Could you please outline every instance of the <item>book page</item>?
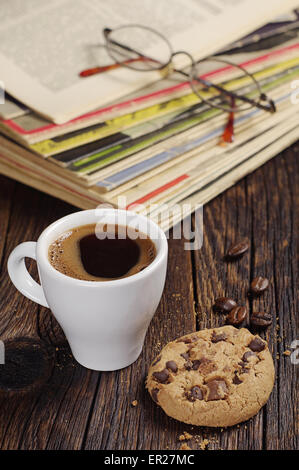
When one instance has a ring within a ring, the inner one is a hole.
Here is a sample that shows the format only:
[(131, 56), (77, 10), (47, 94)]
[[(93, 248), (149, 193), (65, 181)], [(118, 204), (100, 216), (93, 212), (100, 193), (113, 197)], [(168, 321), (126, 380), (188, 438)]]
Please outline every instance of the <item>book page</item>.
[[(57, 123), (62, 123), (132, 92), (161, 77), (158, 72), (140, 73), (123, 68), (86, 78), (79, 77), (79, 72), (85, 69), (112, 63), (105, 49), (102, 31), (105, 27), (113, 28), (126, 24), (139, 24), (151, 27), (164, 34), (172, 45), (173, 50), (185, 50), (194, 55), (195, 59), (199, 59), (218, 50), (226, 44), (243, 36), (276, 16), (287, 12), (298, 4), (298, 0), (271, 0), (271, 10), (268, 3), (255, 0), (170, 0), (115, 0), (108, 2), (104, 0), (54, 0), (50, 2), (43, 0), (2, 0), (1, 5), (0, 42), (0, 79), (4, 84), (6, 91), (28, 106)], [(153, 57), (158, 54), (161, 44), (152, 42), (147, 53)], [(179, 65), (187, 65), (186, 58), (182, 56)]]

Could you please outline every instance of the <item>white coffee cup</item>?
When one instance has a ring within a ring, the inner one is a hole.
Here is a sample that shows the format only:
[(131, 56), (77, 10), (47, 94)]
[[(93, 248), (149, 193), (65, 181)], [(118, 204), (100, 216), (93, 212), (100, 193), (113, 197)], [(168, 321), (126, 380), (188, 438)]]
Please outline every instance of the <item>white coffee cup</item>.
[[(8, 272), (15, 287), (28, 298), (41, 305), (50, 308), (63, 330), (69, 342), (74, 357), (82, 365), (93, 370), (110, 371), (126, 367), (135, 361), (141, 353), (147, 329), (159, 303), (164, 287), (167, 264), (168, 245), (164, 232), (153, 222), (147, 218), (128, 211), (104, 208), (77, 212), (64, 217), (53, 223), (43, 231), (37, 242), (25, 242), (17, 246), (10, 255), (8, 261)], [(150, 265), (138, 273), (122, 279), (100, 282), (80, 280), (65, 275), (54, 268), (50, 263), (48, 257), (49, 245), (66, 231), (79, 226), (94, 223), (104, 223), (124, 225), (135, 228), (151, 237), (156, 247), (157, 255)], [(28, 272), (25, 265), (24, 257), (36, 259), (41, 286), (35, 282)]]

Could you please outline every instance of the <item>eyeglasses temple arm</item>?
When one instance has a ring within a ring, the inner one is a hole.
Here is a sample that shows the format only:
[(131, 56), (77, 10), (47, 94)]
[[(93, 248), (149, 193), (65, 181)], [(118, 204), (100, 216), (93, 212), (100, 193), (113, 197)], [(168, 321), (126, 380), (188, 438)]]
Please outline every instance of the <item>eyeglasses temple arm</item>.
[[(264, 104), (255, 101), (243, 95), (239, 95), (222, 87), (218, 85), (205, 80), (199, 77), (195, 79), (195, 80), (207, 87), (215, 89), (235, 100), (240, 100), (265, 111), (272, 113), (276, 112), (276, 108), (275, 104), (272, 100), (268, 100), (268, 104)], [(184, 76), (185, 77), (190, 79), (190, 77), (187, 73), (180, 70), (174, 69), (174, 71)]]
[(109, 34), (112, 30), (108, 28), (105, 28), (103, 31), (104, 36), (108, 42), (109, 41), (112, 44), (122, 49), (140, 56), (141, 57), (153, 62), (157, 62), (159, 61), (155, 60), (154, 59), (147, 56), (145, 56), (138, 51), (130, 47), (116, 41), (110, 38), (109, 39)]

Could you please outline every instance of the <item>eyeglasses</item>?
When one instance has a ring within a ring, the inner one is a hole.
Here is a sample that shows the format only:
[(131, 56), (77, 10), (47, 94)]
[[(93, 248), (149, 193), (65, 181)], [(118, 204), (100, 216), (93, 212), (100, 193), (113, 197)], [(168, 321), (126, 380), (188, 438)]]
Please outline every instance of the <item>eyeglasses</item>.
[[(136, 24), (120, 26), (114, 29), (106, 28), (103, 31), (105, 42), (104, 47), (113, 61), (113, 64), (86, 70), (79, 74), (84, 77), (98, 73), (102, 73), (123, 66), (132, 70), (141, 72), (154, 71), (160, 71), (164, 77), (173, 74), (177, 74), (189, 82), (192, 90), (201, 101), (212, 107), (228, 112), (242, 112), (254, 107), (272, 113), (276, 111), (275, 103), (263, 93), (260, 85), (256, 78), (243, 67), (228, 60), (212, 56), (196, 62), (190, 53), (183, 51), (173, 51), (170, 43), (164, 35), (152, 28)], [(174, 58), (180, 55), (186, 55), (190, 61), (190, 66), (181, 70), (174, 67)], [(149, 46), (154, 46), (158, 52), (155, 58), (148, 55), (147, 51)], [(221, 76), (228, 74), (230, 82), (226, 77), (226, 82), (221, 82)], [(214, 76), (213, 82), (207, 77)], [(213, 74), (216, 69), (217, 73)]]

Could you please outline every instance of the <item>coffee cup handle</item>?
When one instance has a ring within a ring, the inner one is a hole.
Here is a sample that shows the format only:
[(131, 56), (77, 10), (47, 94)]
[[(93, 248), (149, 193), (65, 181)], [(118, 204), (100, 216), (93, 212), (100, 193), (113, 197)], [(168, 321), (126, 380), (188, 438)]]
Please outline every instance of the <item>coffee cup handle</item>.
[(48, 304), (45, 297), (44, 292), (40, 284), (37, 283), (31, 276), (27, 270), (25, 263), (25, 257), (33, 258), (36, 262), (36, 242), (24, 242), (17, 246), (10, 254), (7, 265), (10, 278), (15, 287), (25, 296), (35, 302), (45, 307), (49, 308)]

